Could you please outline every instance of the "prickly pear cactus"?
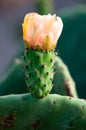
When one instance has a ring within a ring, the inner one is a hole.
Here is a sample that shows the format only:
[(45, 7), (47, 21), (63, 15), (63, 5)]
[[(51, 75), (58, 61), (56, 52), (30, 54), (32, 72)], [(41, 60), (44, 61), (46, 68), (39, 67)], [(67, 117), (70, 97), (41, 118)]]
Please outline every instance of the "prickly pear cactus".
[[(28, 50), (25, 54), (24, 58), (25, 70), (26, 80), (27, 86), (34, 81), (36, 85), (36, 87), (32, 88), (30, 92), (32, 93), (30, 94), (20, 94), (4, 96), (0, 96), (0, 130), (49, 130), (86, 130), (86, 101), (82, 99), (78, 99), (76, 98), (77, 96), (75, 88), (75, 84), (66, 66), (58, 56), (57, 59), (55, 55), (53, 52), (53, 57), (51, 61), (51, 57), (50, 53), (54, 51), (49, 51), (49, 54), (44, 53), (47, 51), (39, 50), (34, 50), (32, 45), (30, 49), (28, 45)], [(51, 91), (54, 92), (59, 93), (65, 95), (67, 94), (69, 96), (63, 96), (56, 94), (49, 94), (46, 96), (42, 98), (38, 98), (36, 97), (41, 97), (39, 92), (33, 96), (32, 92), (37, 89), (41, 87), (42, 93), (45, 93), (46, 89), (51, 89), (51, 81), (50, 77), (52, 76), (53, 78), (53, 71), (54, 61), (54, 57), (55, 59), (55, 72), (54, 79), (53, 83), (55, 84), (55, 88)], [(15, 80), (14, 82), (20, 81), (22, 72), (20, 75), (17, 75), (17, 79), (16, 81), (15, 69), (17, 74), (19, 73), (17, 68), (20, 68), (21, 64), (16, 64), (16, 68), (14, 64), (14, 67), (10, 72), (5, 79), (9, 79), (5, 83), (5, 86), (7, 82), (8, 84), (7, 89), (9, 85), (11, 85), (10, 88), (13, 87), (12, 84), (10, 84), (9, 80), (12, 76), (12, 74), (14, 74)], [(37, 79), (35, 82), (36, 76), (38, 79), (41, 75), (44, 81), (46, 81), (46, 84), (48, 84), (48, 77), (50, 80), (50, 84), (46, 87), (45, 92), (42, 88), (42, 80), (39, 79), (38, 84), (41, 86), (37, 86)], [(50, 70), (49, 75), (48, 73), (46, 77), (43, 77), (48, 70)], [(48, 67), (42, 67), (44, 68), (40, 69), (40, 65), (41, 67), (43, 63), (44, 64)], [(3, 87), (4, 79), (3, 81), (0, 85), (1, 85), (1, 90), (3, 89), (2, 85)], [(37, 71), (35, 72), (33, 67), (37, 67)], [(25, 86), (21, 84), (19, 83), (21, 87), (25, 87)], [(32, 77), (33, 72), (36, 73)], [(48, 68), (49, 66), (50, 64), (50, 69)], [(48, 60), (46, 62), (45, 58), (46, 59)], [(44, 41), (44, 39), (47, 40), (42, 37)], [(18, 63), (21, 63), (21, 59), (20, 62)], [(34, 62), (39, 61), (36, 63)], [(31, 73), (31, 75), (28, 74)], [(13, 80), (14, 79), (10, 80), (13, 81)], [(35, 86), (32, 84), (31, 84), (31, 85)], [(34, 34), (36, 33), (31, 33)], [(40, 54), (39, 56), (37, 55)], [(34, 108), (35, 105), (35, 110)]]
[[(54, 70), (55, 54), (54, 50), (56, 46), (57, 41), (61, 33), (63, 26), (63, 25), (62, 21), (60, 17), (56, 17), (55, 15), (51, 16), (50, 14), (46, 15), (43, 16), (36, 13), (30, 13), (25, 16), (24, 21), (22, 25), (23, 29), (23, 38), (25, 43), (26, 49), (24, 57), (24, 63), (25, 73), (26, 83), (30, 93), (34, 96), (39, 98), (47, 96), (50, 92), (52, 88), (53, 85), (52, 84), (54, 74)], [(43, 21), (45, 20), (46, 22)], [(48, 30), (47, 28), (48, 26)]]
[[(25, 75), (23, 69), (22, 59), (17, 58), (16, 57), (11, 65), (10, 64), (8, 71), (7, 69), (5, 76), (4, 74), (0, 80), (0, 95), (16, 94), (27, 93), (27, 87), (25, 81)], [(77, 94), (75, 82), (71, 76), (71, 75), (68, 68), (59, 56), (55, 56), (55, 65), (54, 63), (55, 68), (54, 72), (55, 72), (53, 81), (53, 85), (54, 85), (51, 91), (52, 94), (58, 94), (62, 95), (67, 96), (77, 97)]]
[(34, 96), (37, 97), (44, 97), (48, 95), (52, 88), (53, 84), (52, 84), (54, 72), (54, 65), (55, 53), (52, 51), (49, 52), (41, 50), (40, 52), (40, 50), (36, 50), (34, 51), (33, 49), (29, 49), (27, 48), (25, 52), (24, 59), (24, 63), (25, 75), (26, 83), (30, 93)]
[[(67, 96), (62, 96), (55, 94), (51, 94), (47, 96), (44, 98), (35, 98), (29, 94), (22, 94), (18, 95), (14, 95), (2, 96), (0, 98), (0, 130), (49, 130), (86, 130), (86, 101), (81, 99), (72, 98)], [(35, 105), (35, 109), (34, 107)]]

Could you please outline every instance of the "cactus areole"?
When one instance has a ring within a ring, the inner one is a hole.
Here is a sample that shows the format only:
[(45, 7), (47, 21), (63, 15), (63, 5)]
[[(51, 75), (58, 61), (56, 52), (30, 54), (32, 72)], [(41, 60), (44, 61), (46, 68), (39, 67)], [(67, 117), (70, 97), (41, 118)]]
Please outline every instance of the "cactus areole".
[(34, 96), (38, 98), (44, 97), (48, 95), (50, 92), (53, 86), (52, 82), (55, 71), (54, 73), (54, 68), (55, 54), (54, 50), (59, 37), (60, 37), (62, 31), (63, 25), (62, 21), (60, 17), (56, 17), (56, 15), (49, 15), (51, 14), (45, 15), (40, 15), (36, 13), (30, 13), (25, 15), (24, 21), (22, 25), (23, 29), (23, 39), (25, 43), (25, 52), (23, 60), (24, 62), (25, 75), (25, 79), (28, 89), (29, 92)]

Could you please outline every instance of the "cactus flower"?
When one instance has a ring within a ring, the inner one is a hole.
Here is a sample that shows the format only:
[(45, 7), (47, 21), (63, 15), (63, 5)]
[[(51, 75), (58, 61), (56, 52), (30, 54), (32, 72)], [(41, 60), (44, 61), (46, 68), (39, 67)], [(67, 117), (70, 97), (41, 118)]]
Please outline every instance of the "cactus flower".
[(49, 15), (51, 14), (45, 15), (40, 15), (37, 13), (29, 13), (28, 15), (27, 13), (24, 19), (24, 21), (22, 25), (23, 29), (23, 38), (25, 42), (26, 47), (34, 49), (49, 50), (49, 51), (54, 50), (54, 49), (56, 46), (56, 44), (60, 36), (62, 31), (63, 25), (61, 18), (55, 15)]

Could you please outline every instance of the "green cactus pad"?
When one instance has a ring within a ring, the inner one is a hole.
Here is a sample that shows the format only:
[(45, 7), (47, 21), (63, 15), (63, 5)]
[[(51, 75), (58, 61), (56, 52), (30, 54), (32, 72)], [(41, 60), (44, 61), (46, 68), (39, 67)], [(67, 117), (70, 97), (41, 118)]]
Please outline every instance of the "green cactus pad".
[(0, 95), (17, 94), (16, 93), (18, 94), (27, 92), (26, 85), (24, 78), (24, 73), (22, 64), (22, 60), (20, 58), (16, 58), (12, 61), (11, 62), (9, 66), (5, 72), (5, 73), (0, 79)]
[(55, 73), (53, 82), (54, 86), (51, 92), (52, 93), (56, 93), (62, 95), (66, 95), (72, 97), (76, 97), (77, 99), (78, 95), (76, 90), (76, 86), (75, 82), (72, 77), (68, 68), (66, 64), (64, 64), (64, 63), (60, 57), (58, 56), (56, 57), (55, 58)]
[(49, 51), (49, 52), (41, 50), (26, 49), (24, 58), (24, 62), (25, 76), (26, 83), (29, 91), (33, 96), (38, 97), (44, 97), (48, 95), (51, 90), (53, 85), (52, 80), (53, 82), (54, 69), (55, 53), (54, 51)]
[[(71, 98), (71, 97), (66, 96), (62, 96), (54, 94), (49, 95), (44, 98), (40, 98), (40, 99), (35, 98), (29, 94), (22, 94), (18, 95), (0, 96), (0, 130), (86, 130), (86, 101), (82, 99)], [(34, 107), (35, 105), (35, 109)]]
[[(2, 78), (0, 80), (0, 95), (4, 95), (13, 94), (25, 93), (27, 92), (27, 88), (24, 78), (24, 71), (22, 69), (23, 67), (22, 60), (18, 58), (15, 58), (12, 64), (10, 65), (9, 66), (8, 70), (6, 70), (6, 74), (2, 76)], [(72, 97), (77, 97), (76, 87), (75, 83), (70, 74), (68, 67), (67, 67), (59, 56), (56, 56), (55, 59), (55, 73), (53, 81), (54, 86), (53, 87), (51, 91), (51, 93), (53, 93), (54, 95), (54, 93), (58, 94), (63, 95), (71, 96), (69, 92), (67, 91), (70, 90), (71, 93), (72, 91)], [(69, 82), (68, 85), (69, 83), (69, 88), (68, 90), (66, 86), (66, 82), (67, 84), (66, 80), (67, 81)]]

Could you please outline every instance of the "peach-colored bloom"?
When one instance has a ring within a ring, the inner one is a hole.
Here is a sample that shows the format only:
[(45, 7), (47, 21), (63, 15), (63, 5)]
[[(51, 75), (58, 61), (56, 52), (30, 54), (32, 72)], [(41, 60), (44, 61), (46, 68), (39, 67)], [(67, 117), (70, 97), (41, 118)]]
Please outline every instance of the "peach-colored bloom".
[(26, 15), (24, 19), (24, 23), (22, 24), (23, 30), (23, 38), (25, 42), (27, 47), (30, 48), (36, 49), (49, 50), (53, 50), (55, 47), (59, 37), (60, 37), (62, 31), (63, 25), (62, 21), (60, 17), (56, 17), (56, 15), (49, 15), (51, 14), (45, 15), (40, 15), (36, 13), (30, 13)]

